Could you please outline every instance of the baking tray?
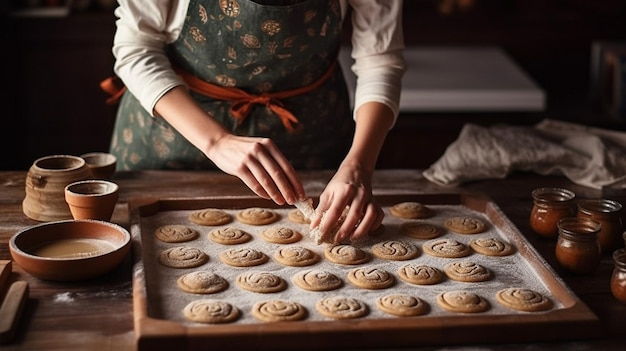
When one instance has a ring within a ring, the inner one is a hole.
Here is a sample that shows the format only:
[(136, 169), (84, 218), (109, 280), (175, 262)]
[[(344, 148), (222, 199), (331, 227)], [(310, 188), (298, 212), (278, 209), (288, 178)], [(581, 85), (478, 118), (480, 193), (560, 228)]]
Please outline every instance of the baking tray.
[[(261, 250), (270, 256), (270, 261), (263, 266), (244, 268), (230, 268), (220, 263), (217, 253), (227, 248), (207, 239), (206, 233), (215, 228), (195, 225), (187, 219), (192, 211), (205, 208), (220, 208), (234, 215), (242, 209), (256, 207), (273, 209), (281, 215), (280, 222), (272, 224), (289, 226), (303, 233), (304, 239), (297, 244), (314, 249), (324, 259), (323, 246), (317, 246), (308, 236), (308, 225), (292, 223), (286, 216), (294, 207), (277, 205), (270, 201), (254, 197), (130, 199), (131, 231), (134, 242), (134, 274), (133, 278), (134, 320), (138, 350), (172, 349), (191, 350), (253, 349), (257, 350), (381, 348), (476, 343), (510, 343), (592, 337), (598, 333), (599, 319), (569, 289), (493, 201), (481, 194), (417, 194), (376, 196), (385, 213), (385, 233), (355, 245), (367, 251), (371, 243), (388, 238), (413, 241), (420, 249), (421, 254), (414, 261), (432, 259), (420, 247), (425, 240), (412, 239), (399, 233), (399, 226), (403, 220), (389, 214), (389, 207), (404, 201), (419, 202), (435, 210), (436, 216), (426, 220), (440, 225), (445, 218), (457, 215), (469, 215), (481, 218), (489, 225), (486, 233), (465, 235), (448, 232), (444, 235), (465, 243), (479, 235), (496, 236), (516, 246), (516, 254), (496, 258), (475, 254), (471, 258), (495, 272), (495, 278), (488, 282), (472, 283), (449, 281), (432, 286), (417, 286), (406, 283), (397, 278), (396, 268), (408, 261), (394, 261), (395, 266), (385, 266), (396, 278), (396, 285), (384, 291), (365, 290), (353, 287), (346, 281), (345, 274), (355, 267), (336, 265), (334, 272), (345, 281), (341, 290), (322, 293), (319, 298), (332, 295), (345, 295), (358, 298), (368, 305), (371, 313), (362, 319), (332, 320), (317, 314), (310, 294), (321, 294), (300, 290), (290, 282), (294, 267), (282, 267), (272, 259), (272, 249), (278, 245), (265, 242), (254, 234), (268, 226), (242, 228), (256, 236), (251, 242), (244, 244)], [(195, 269), (209, 269), (227, 278), (230, 288), (218, 294), (204, 295), (184, 293), (176, 287), (175, 278), (192, 269), (175, 269), (158, 265), (156, 258), (160, 251), (171, 246), (188, 244), (198, 246), (210, 255), (209, 263)], [(187, 322), (182, 315), (182, 305), (199, 298), (222, 299), (238, 307), (243, 316), (235, 323), (211, 325)], [(250, 314), (250, 305), (256, 301), (284, 297), (286, 293), (290, 299), (300, 299), (310, 314), (304, 321), (271, 323), (256, 321)], [(549, 297), (554, 303), (553, 309), (541, 312), (520, 312), (507, 309), (497, 303), (494, 295), (497, 290), (511, 286), (531, 288)], [(414, 294), (429, 304), (430, 313), (414, 317), (393, 317), (376, 310), (375, 297), (398, 291)], [(246, 269), (267, 270), (282, 276), (290, 286), (285, 292), (270, 294), (249, 293), (235, 287), (234, 276)], [(475, 292), (490, 301), (491, 310), (480, 313), (451, 313), (440, 308), (435, 301), (436, 294), (448, 290), (466, 290)], [(166, 244), (157, 240), (153, 234), (155, 228), (167, 224), (185, 224), (199, 231), (200, 235), (193, 243)], [(437, 267), (451, 260), (435, 258)], [(367, 265), (383, 264), (382, 260), (374, 258)]]

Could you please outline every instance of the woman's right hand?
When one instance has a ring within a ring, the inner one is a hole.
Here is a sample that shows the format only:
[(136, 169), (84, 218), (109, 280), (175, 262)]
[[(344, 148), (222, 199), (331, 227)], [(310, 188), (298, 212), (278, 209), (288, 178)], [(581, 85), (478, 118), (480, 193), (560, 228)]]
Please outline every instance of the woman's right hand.
[(217, 140), (213, 144), (206, 154), (220, 169), (227, 173), (238, 177), (255, 193), (262, 198), (271, 199), (279, 205), (288, 204), (292, 205), (298, 200), (305, 199), (305, 193), (302, 185), (293, 167), (276, 146), (271, 139), (258, 137), (249, 137), (237, 136), (229, 133), (223, 135)]
[(262, 198), (271, 199), (279, 205), (293, 204), (298, 200), (305, 198), (305, 193), (300, 180), (291, 164), (273, 142), (267, 138), (238, 136), (234, 135), (203, 110), (189, 94), (186, 88), (182, 86), (177, 86), (166, 93), (157, 103), (155, 107), (155, 115), (160, 116), (165, 119), (188, 140), (201, 151), (218, 167), (224, 172), (239, 178), (255, 193)]

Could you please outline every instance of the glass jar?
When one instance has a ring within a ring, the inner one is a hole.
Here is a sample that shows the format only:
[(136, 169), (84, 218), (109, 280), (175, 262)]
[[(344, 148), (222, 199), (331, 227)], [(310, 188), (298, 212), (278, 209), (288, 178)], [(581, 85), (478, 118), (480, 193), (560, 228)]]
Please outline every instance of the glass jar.
[(614, 268), (611, 279), (611, 291), (614, 297), (621, 302), (626, 304), (626, 250), (622, 248), (617, 250), (613, 253)]
[(600, 223), (594, 220), (586, 218), (569, 217), (561, 219), (558, 223), (558, 237), (555, 251), (556, 259), (563, 268), (575, 274), (588, 274), (593, 272), (599, 265), (601, 258), (601, 252), (598, 237), (601, 228)]
[(611, 253), (622, 246), (622, 236), (623, 230), (621, 216), (622, 205), (617, 201), (606, 199), (591, 199), (589, 200), (583, 200), (578, 202), (578, 212), (577, 216), (583, 218), (590, 218), (598, 221), (601, 225), (601, 229), (599, 235), (599, 242), (603, 254)]
[(575, 209), (574, 202), (575, 194), (570, 190), (559, 188), (539, 188), (532, 191), (533, 205), (530, 216), (530, 226), (534, 232), (543, 237), (552, 239), (557, 238), (558, 234), (557, 224), (559, 220), (566, 217), (570, 217), (575, 215)]

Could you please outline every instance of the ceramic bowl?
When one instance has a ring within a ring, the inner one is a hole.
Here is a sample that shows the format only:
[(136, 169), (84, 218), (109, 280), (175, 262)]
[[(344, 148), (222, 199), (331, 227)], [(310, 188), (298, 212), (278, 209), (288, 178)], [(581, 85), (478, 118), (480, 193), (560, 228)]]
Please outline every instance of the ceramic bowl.
[(116, 169), (116, 165), (117, 159), (113, 154), (102, 152), (92, 152), (81, 155), (80, 157), (84, 159), (93, 179), (108, 179), (112, 177), (115, 173)]
[(66, 220), (45, 223), (22, 229), (10, 238), (9, 247), (12, 258), (23, 270), (40, 279), (56, 281), (74, 281), (98, 277), (110, 271), (121, 263), (129, 253), (131, 245), (131, 237), (128, 231), (119, 225), (107, 222), (94, 220)]
[(116, 183), (105, 180), (85, 180), (69, 184), (65, 188), (65, 198), (74, 219), (95, 219), (99, 220), (110, 221), (119, 197), (119, 187)]

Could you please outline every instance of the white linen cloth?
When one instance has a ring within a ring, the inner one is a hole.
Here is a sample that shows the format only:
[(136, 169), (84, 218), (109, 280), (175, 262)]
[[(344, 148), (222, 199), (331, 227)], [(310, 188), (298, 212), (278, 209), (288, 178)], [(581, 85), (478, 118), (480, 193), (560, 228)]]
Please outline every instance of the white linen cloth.
[(456, 141), (450, 144), (440, 159), (423, 172), (424, 177), (430, 181), (442, 186), (455, 186), (468, 181), (484, 179), (502, 179), (514, 171), (529, 171), (544, 175), (562, 175), (579, 185), (600, 189), (605, 187), (616, 188), (626, 188), (626, 133), (591, 127), (573, 123), (546, 119), (531, 127), (502, 125), (483, 127), (469, 123), (465, 125)]

